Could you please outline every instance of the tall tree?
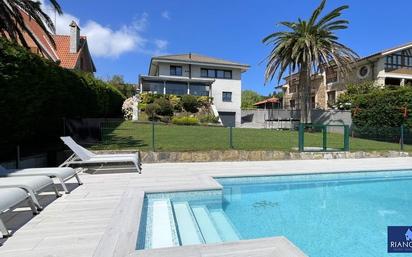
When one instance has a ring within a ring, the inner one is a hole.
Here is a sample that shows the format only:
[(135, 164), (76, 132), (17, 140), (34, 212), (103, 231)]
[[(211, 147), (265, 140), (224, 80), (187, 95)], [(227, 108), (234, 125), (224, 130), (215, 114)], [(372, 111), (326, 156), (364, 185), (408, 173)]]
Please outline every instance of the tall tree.
[(338, 36), (334, 33), (338, 30), (346, 29), (349, 22), (339, 18), (344, 10), (350, 7), (345, 5), (339, 7), (322, 17), (319, 17), (325, 6), (327, 0), (322, 0), (321, 4), (316, 8), (308, 20), (303, 20), (299, 18), (294, 22), (280, 22), (279, 24), (285, 27), (287, 31), (277, 31), (264, 38), (262, 42), (273, 47), (267, 59), (265, 78), (266, 82), (271, 81), (277, 72), (278, 76), (278, 81), (280, 81), (287, 70), (299, 72), (299, 98), (301, 113), (300, 119), (302, 123), (310, 123), (312, 106), (311, 101), (311, 76), (315, 73), (325, 68), (329, 67), (339, 70), (344, 74), (348, 72), (351, 64), (358, 56), (353, 50), (338, 41)]
[[(21, 43), (24, 47), (29, 47), (23, 34), (27, 34), (36, 44), (40, 49), (40, 43), (25, 23), (22, 15), (22, 11), (28, 14), (33, 20), (39, 24), (41, 28), (45, 31), (47, 36), (54, 46), (54, 41), (50, 32), (55, 31), (54, 24), (50, 18), (41, 8), (41, 4), (39, 1), (27, 0), (0, 0), (0, 35), (4, 37), (8, 38), (12, 41)], [(62, 9), (56, 0), (49, 0), (57, 13), (62, 14)]]
[(264, 99), (265, 97), (252, 90), (243, 90), (241, 96), (241, 108), (246, 109), (252, 109), (256, 108), (254, 105), (255, 103), (260, 101)]
[(133, 84), (127, 83), (124, 81), (124, 77), (121, 75), (113, 75), (112, 77), (107, 80), (107, 82), (116, 88), (127, 98), (134, 96), (136, 94), (136, 90), (137, 86)]

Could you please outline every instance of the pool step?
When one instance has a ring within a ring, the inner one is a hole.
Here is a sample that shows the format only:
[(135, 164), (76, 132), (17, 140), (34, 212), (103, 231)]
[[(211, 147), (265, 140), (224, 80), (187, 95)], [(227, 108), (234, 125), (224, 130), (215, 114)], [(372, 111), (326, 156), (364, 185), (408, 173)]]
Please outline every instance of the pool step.
[(173, 208), (180, 238), (181, 245), (189, 245), (200, 244), (204, 243), (204, 241), (198, 226), (188, 202), (173, 202)]
[(171, 203), (169, 199), (163, 199), (161, 200), (156, 200), (153, 202), (152, 209), (151, 239), (149, 243), (150, 243), (151, 248), (157, 248), (178, 246), (179, 244), (177, 235), (176, 230), (176, 225), (174, 221)]
[(200, 205), (202, 206), (192, 206), (192, 210), (198, 224), (201, 232), (206, 243), (216, 243), (221, 242), (223, 241), (219, 234), (212, 220), (208, 210), (206, 206)]
[(222, 209), (213, 209), (209, 210), (210, 215), (215, 224), (220, 236), (223, 241), (235, 241), (240, 240), (240, 237), (238, 233), (235, 228)]

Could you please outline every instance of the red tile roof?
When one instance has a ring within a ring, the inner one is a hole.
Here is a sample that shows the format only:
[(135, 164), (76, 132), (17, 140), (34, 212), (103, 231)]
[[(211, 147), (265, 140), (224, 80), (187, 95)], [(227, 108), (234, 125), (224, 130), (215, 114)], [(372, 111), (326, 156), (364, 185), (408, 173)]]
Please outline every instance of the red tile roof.
[(262, 105), (268, 103), (279, 103), (279, 99), (275, 97), (267, 99), (266, 99), (262, 101), (260, 101), (254, 104), (255, 106), (260, 105)]
[[(23, 10), (21, 13), (28, 28), (34, 35), (39, 42), (41, 46), (40, 52), (42, 56), (55, 62), (59, 62), (59, 66), (69, 69), (75, 69), (80, 57), (84, 54), (89, 56), (90, 62), (90, 68), (92, 71), (96, 71), (93, 61), (87, 48), (87, 39), (84, 35), (80, 37), (80, 43), (79, 50), (75, 53), (70, 53), (70, 35), (52, 35), (55, 42), (55, 48), (52, 43), (47, 36), (45, 31), (40, 27), (38, 23), (34, 20), (26, 13)], [(30, 48), (37, 48), (36, 44), (30, 37), (26, 32), (24, 36)]]
[[(23, 11), (22, 12), (22, 16), (28, 29), (33, 33), (35, 37), (42, 47), (41, 52), (45, 58), (50, 59), (56, 62), (59, 58), (54, 50), (53, 44), (52, 44), (44, 31), (35, 20), (31, 18), (28, 14)], [(28, 46), (32, 48), (37, 47), (36, 43), (33, 40), (27, 33), (23, 33)]]
[(65, 67), (63, 68), (73, 69), (75, 68), (79, 58), (80, 54), (81, 53), (83, 49), (82, 47), (86, 38), (87, 37), (81, 36), (80, 41), (80, 45), (79, 49), (80, 50), (75, 53), (70, 53), (70, 36), (66, 35), (53, 35), (53, 38), (55, 42), (57, 55), (58, 55), (61, 62), (60, 61), (60, 66)]

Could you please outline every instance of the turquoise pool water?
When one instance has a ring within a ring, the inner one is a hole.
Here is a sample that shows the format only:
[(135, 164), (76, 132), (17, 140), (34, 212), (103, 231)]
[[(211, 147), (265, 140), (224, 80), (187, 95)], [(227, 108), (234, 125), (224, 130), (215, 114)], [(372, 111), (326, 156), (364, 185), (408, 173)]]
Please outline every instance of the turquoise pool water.
[[(171, 227), (175, 227), (175, 234), (171, 233), (172, 241), (169, 246), (230, 241), (242, 239), (251, 239), (284, 235), (309, 256), (329, 257), (334, 256), (371, 256), (376, 257), (387, 256), (387, 226), (412, 226), (412, 171), (388, 171), (386, 172), (373, 172), (337, 174), (231, 178), (216, 179), (223, 185), (223, 192), (215, 191), (184, 193), (172, 195), (163, 194), (162, 197), (151, 195), (146, 202), (147, 210), (163, 203), (168, 211), (163, 217), (169, 217)], [(162, 217), (160, 208), (156, 211), (147, 211), (143, 223), (147, 225), (141, 236), (147, 242), (138, 244), (138, 249), (164, 247), (160, 242), (167, 242), (169, 237), (153, 238), (158, 231), (153, 228), (158, 227), (153, 217)]]

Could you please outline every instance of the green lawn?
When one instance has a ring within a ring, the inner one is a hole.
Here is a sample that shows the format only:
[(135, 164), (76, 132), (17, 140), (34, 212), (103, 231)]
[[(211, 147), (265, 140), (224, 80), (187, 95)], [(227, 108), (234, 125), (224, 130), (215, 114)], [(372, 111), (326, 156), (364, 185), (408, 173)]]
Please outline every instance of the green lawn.
[[(229, 129), (220, 127), (190, 126), (181, 126), (157, 124), (155, 127), (155, 147), (156, 151), (186, 151), (219, 150), (230, 149), (229, 138)], [(233, 145), (235, 149), (248, 150), (273, 150), (296, 151), (298, 146), (298, 133), (295, 131), (283, 131), (260, 129), (233, 128)], [(129, 122), (124, 122), (120, 124), (107, 124), (102, 127), (103, 139), (103, 143), (93, 146), (93, 149), (131, 149), (152, 150), (152, 124), (140, 124)], [(400, 150), (399, 144), (382, 142), (355, 138), (350, 138), (350, 151), (373, 151)], [(322, 146), (322, 133), (305, 133), (305, 147), (311, 146), (318, 147)], [(335, 148), (343, 148), (343, 135), (335, 133), (328, 133), (328, 147)], [(406, 151), (412, 151), (412, 146), (408, 145), (404, 147)]]

